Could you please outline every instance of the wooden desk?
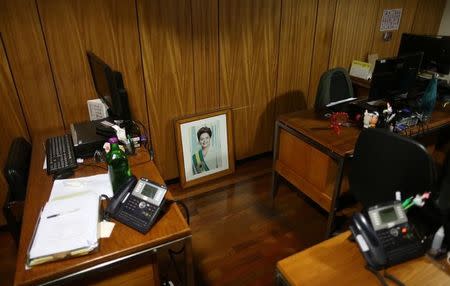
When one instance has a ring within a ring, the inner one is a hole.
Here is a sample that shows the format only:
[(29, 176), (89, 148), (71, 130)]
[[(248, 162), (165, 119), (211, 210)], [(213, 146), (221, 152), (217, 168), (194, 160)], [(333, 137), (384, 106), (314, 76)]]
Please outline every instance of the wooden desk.
[[(349, 230), (333, 238), (284, 259), (277, 263), (277, 285), (381, 285), (376, 277), (365, 268), (365, 261), (360, 253), (357, 245), (347, 239), (350, 235)], [(441, 265), (437, 262), (433, 262), (430, 258), (424, 256), (386, 269), (388, 273), (393, 275), (406, 285), (450, 285), (450, 276), (440, 269)]]
[[(85, 256), (58, 261), (36, 266), (30, 269), (25, 269), (26, 254), (41, 207), (48, 201), (52, 186), (52, 177), (47, 175), (43, 167), (44, 157), (43, 142), (46, 137), (42, 136), (33, 138), (33, 147), (27, 192), (20, 243), (18, 251), (14, 285), (32, 285), (44, 283), (61, 284), (63, 280), (76, 278), (88, 272), (120, 264), (127, 264), (141, 256), (149, 256), (149, 264), (156, 258), (154, 254), (161, 246), (181, 241), (185, 242), (188, 284), (193, 284), (193, 277), (191, 243), (191, 231), (177, 205), (172, 204), (166, 213), (151, 229), (146, 236), (122, 224), (117, 222), (110, 238), (100, 239), (99, 251)], [(160, 183), (164, 183), (154, 163), (150, 161), (147, 152), (141, 150), (134, 156), (130, 156), (131, 170), (136, 177), (145, 177)], [(97, 167), (80, 165), (76, 170), (75, 177), (104, 173), (107, 171)], [(155, 285), (158, 285), (158, 274), (155, 272)], [(104, 163), (99, 166), (107, 167)], [(169, 192), (167, 197), (172, 198)], [(103, 271), (103, 275), (109, 271)]]
[[(274, 143), (274, 155), (272, 198), (275, 199), (279, 182), (280, 175), (313, 200), (329, 213), (326, 234), (327, 239), (331, 233), (336, 209), (336, 201), (342, 189), (348, 189), (348, 183), (344, 175), (344, 163), (351, 155), (360, 132), (360, 128), (352, 127), (343, 127), (339, 136), (330, 129), (330, 121), (324, 117), (322, 113), (311, 110), (305, 110), (283, 115), (278, 118), (275, 126)], [(438, 109), (433, 112), (432, 119), (424, 128), (410, 128), (408, 136), (417, 136), (434, 132), (450, 124), (450, 114), (446, 111)]]

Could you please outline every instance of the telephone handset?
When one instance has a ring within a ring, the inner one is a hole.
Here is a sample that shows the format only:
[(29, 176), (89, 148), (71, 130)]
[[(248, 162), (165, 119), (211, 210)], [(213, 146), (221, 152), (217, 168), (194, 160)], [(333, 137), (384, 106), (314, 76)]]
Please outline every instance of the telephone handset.
[(370, 267), (375, 270), (379, 270), (389, 266), (397, 264), (422, 255), (425, 253), (425, 249), (414, 229), (410, 226), (404, 209), (399, 201), (389, 203), (375, 206), (368, 209), (368, 215), (370, 222), (367, 220), (366, 216), (360, 213), (356, 213), (353, 217), (350, 229), (358, 245), (363, 256)]
[(164, 199), (167, 189), (164, 185), (160, 185), (145, 178), (140, 178), (138, 181), (135, 176), (131, 176), (119, 189), (119, 192), (112, 199), (105, 212), (109, 216), (137, 230), (142, 233), (147, 233), (156, 220), (161, 209), (164, 203)]

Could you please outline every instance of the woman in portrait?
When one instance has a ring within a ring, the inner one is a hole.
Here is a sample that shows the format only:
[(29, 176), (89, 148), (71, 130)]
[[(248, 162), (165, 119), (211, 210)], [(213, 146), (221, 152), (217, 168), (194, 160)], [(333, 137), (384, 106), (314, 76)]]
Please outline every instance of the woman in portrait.
[(192, 157), (193, 169), (193, 173), (197, 174), (217, 168), (221, 167), (221, 161), (220, 152), (214, 148), (211, 144), (211, 137), (213, 136), (212, 132), (210, 128), (205, 126), (201, 128), (197, 131), (197, 138), (201, 149), (194, 153)]

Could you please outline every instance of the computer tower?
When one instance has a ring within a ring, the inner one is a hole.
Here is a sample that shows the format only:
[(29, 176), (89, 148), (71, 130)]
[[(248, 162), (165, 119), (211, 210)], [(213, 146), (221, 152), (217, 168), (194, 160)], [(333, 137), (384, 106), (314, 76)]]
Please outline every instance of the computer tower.
[(72, 140), (73, 138), (74, 150), (76, 158), (84, 158), (93, 157), (96, 150), (103, 150), (103, 144), (108, 141), (108, 136), (102, 135), (97, 132), (97, 129), (104, 129), (105, 127), (102, 123), (106, 119), (101, 119), (99, 120), (82, 122), (80, 123), (75, 123), (70, 125)]

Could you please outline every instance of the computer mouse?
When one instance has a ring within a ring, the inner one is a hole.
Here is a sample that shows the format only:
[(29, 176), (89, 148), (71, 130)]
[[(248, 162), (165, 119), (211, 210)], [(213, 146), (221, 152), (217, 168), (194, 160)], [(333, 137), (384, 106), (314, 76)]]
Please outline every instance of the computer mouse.
[(66, 171), (59, 172), (54, 174), (53, 176), (53, 180), (57, 180), (64, 179), (68, 178), (74, 175), (74, 171), (72, 170), (64, 170)]

